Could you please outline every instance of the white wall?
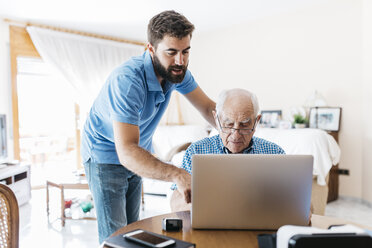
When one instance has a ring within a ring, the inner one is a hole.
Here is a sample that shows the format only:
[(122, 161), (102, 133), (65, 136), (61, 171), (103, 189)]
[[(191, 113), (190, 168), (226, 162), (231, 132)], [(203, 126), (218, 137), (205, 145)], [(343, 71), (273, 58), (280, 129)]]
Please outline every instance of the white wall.
[(13, 158), (12, 127), (11, 93), (10, 72), (10, 68), (9, 45), (9, 31), (8, 24), (4, 23), (0, 17), (0, 114), (6, 114), (7, 118), (8, 143), (8, 149), (9, 157)]
[(368, 0), (363, 0), (363, 20), (362, 24), (363, 30), (363, 86), (362, 90), (363, 92), (363, 104), (362, 108), (363, 126), (363, 134), (362, 138), (363, 150), (363, 160), (362, 195), (365, 200), (372, 203), (372, 133), (371, 122), (372, 124), (372, 113), (371, 109), (372, 103), (372, 1)]
[[(190, 68), (200, 85), (211, 97), (216, 98), (221, 89), (237, 87), (250, 89), (257, 94), (262, 109), (280, 109), (287, 111), (294, 106), (301, 106), (314, 90), (318, 90), (326, 99), (329, 106), (342, 106), (342, 119), (339, 140), (342, 152), (340, 167), (350, 169), (350, 176), (340, 176), (340, 194), (355, 197), (362, 198), (362, 114), (367, 115), (361, 110), (362, 102), (362, 1), (350, 0), (341, 1), (340, 0), (327, 1), (323, 4), (292, 13), (284, 14), (207, 33), (197, 33), (193, 36)], [(200, 119), (191, 119), (191, 114), (185, 117), (188, 122), (200, 122)], [(188, 108), (185, 113), (192, 113)]]
[[(286, 113), (292, 106), (301, 106), (314, 90), (318, 90), (326, 99), (330, 106), (339, 106), (343, 108), (341, 128), (339, 140), (342, 151), (340, 167), (350, 169), (350, 176), (340, 176), (340, 195), (359, 197), (372, 202), (372, 131), (370, 127), (372, 116), (370, 108), (372, 104), (372, 5), (371, 0), (328, 0), (324, 4), (292, 13), (283, 14), (206, 33), (200, 33), (196, 30), (191, 44), (192, 48), (190, 68), (203, 90), (215, 100), (221, 90), (227, 88), (240, 87), (250, 89), (258, 95), (262, 109), (281, 109)], [(9, 56), (9, 38), (8, 25), (0, 21), (0, 113), (6, 113), (8, 117), (8, 133), (11, 138), (11, 98)], [(186, 123), (205, 123), (192, 106), (181, 96), (182, 113)], [(12, 143), (10, 138), (9, 146), (12, 154)]]

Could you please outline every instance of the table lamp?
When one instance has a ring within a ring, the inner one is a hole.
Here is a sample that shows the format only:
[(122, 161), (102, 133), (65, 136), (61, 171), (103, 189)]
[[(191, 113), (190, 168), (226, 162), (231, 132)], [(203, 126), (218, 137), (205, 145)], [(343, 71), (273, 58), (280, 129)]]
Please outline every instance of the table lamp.
[(315, 127), (318, 128), (318, 108), (321, 107), (327, 106), (327, 104), (325, 98), (316, 90), (307, 98), (304, 105), (307, 109), (314, 108), (315, 108)]

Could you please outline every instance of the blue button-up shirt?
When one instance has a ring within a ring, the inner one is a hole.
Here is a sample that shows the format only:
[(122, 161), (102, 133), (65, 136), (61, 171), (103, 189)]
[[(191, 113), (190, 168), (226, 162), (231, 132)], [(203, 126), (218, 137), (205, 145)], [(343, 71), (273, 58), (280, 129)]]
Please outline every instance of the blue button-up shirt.
[[(222, 141), (219, 135), (214, 136), (205, 138), (196, 142), (192, 143), (187, 149), (182, 162), (182, 168), (186, 170), (190, 175), (192, 171), (192, 156), (195, 154), (222, 154), (231, 153), (224, 146)], [(253, 136), (249, 145), (246, 149), (244, 149), (242, 153), (247, 154), (285, 154), (285, 151), (279, 146), (269, 141)], [(177, 188), (174, 183), (171, 187), (172, 191)]]
[(113, 164), (120, 164), (115, 148), (113, 129), (113, 120), (120, 122), (136, 125), (139, 127), (140, 135), (139, 146), (151, 152), (152, 152), (152, 136), (169, 102), (172, 90), (176, 90), (182, 94), (187, 94), (195, 89), (197, 85), (191, 73), (187, 70), (183, 81), (178, 84), (173, 84), (167, 81), (162, 89), (153, 69), (152, 58), (147, 50), (142, 56), (133, 57), (129, 60), (114, 70), (109, 76), (94, 103), (85, 124), (83, 133), (81, 154), (84, 162), (90, 159), (94, 162), (98, 163)]

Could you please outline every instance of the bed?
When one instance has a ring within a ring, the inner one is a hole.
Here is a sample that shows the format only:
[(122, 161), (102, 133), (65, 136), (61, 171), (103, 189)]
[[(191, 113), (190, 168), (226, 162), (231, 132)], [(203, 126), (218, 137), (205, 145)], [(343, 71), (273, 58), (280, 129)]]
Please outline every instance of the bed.
[(304, 128), (296, 129), (259, 128), (258, 128), (256, 129), (255, 136), (274, 142), (283, 148), (287, 154), (294, 154), (313, 155), (314, 158), (313, 175), (317, 177), (317, 183), (320, 185), (326, 185), (326, 178), (333, 165), (337, 165), (339, 163), (341, 152), (339, 146), (336, 141), (331, 135), (324, 131), (319, 129)]

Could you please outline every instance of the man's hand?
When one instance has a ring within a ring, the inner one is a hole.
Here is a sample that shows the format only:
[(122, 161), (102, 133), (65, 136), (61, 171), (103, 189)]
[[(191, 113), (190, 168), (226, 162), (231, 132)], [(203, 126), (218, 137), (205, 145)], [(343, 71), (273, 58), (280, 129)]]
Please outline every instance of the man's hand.
[(171, 197), (170, 204), (171, 210), (172, 212), (185, 211), (190, 211), (191, 209), (191, 203), (186, 203), (184, 198), (178, 190), (174, 190)]
[(310, 211), (308, 225), (311, 226), (312, 226), (311, 220), (313, 212), (314, 212), (313, 204), (311, 202)]
[(175, 182), (177, 185), (178, 190), (184, 197), (186, 203), (190, 203), (191, 201), (191, 175), (186, 171), (182, 169), (181, 168), (180, 173), (176, 178)]

